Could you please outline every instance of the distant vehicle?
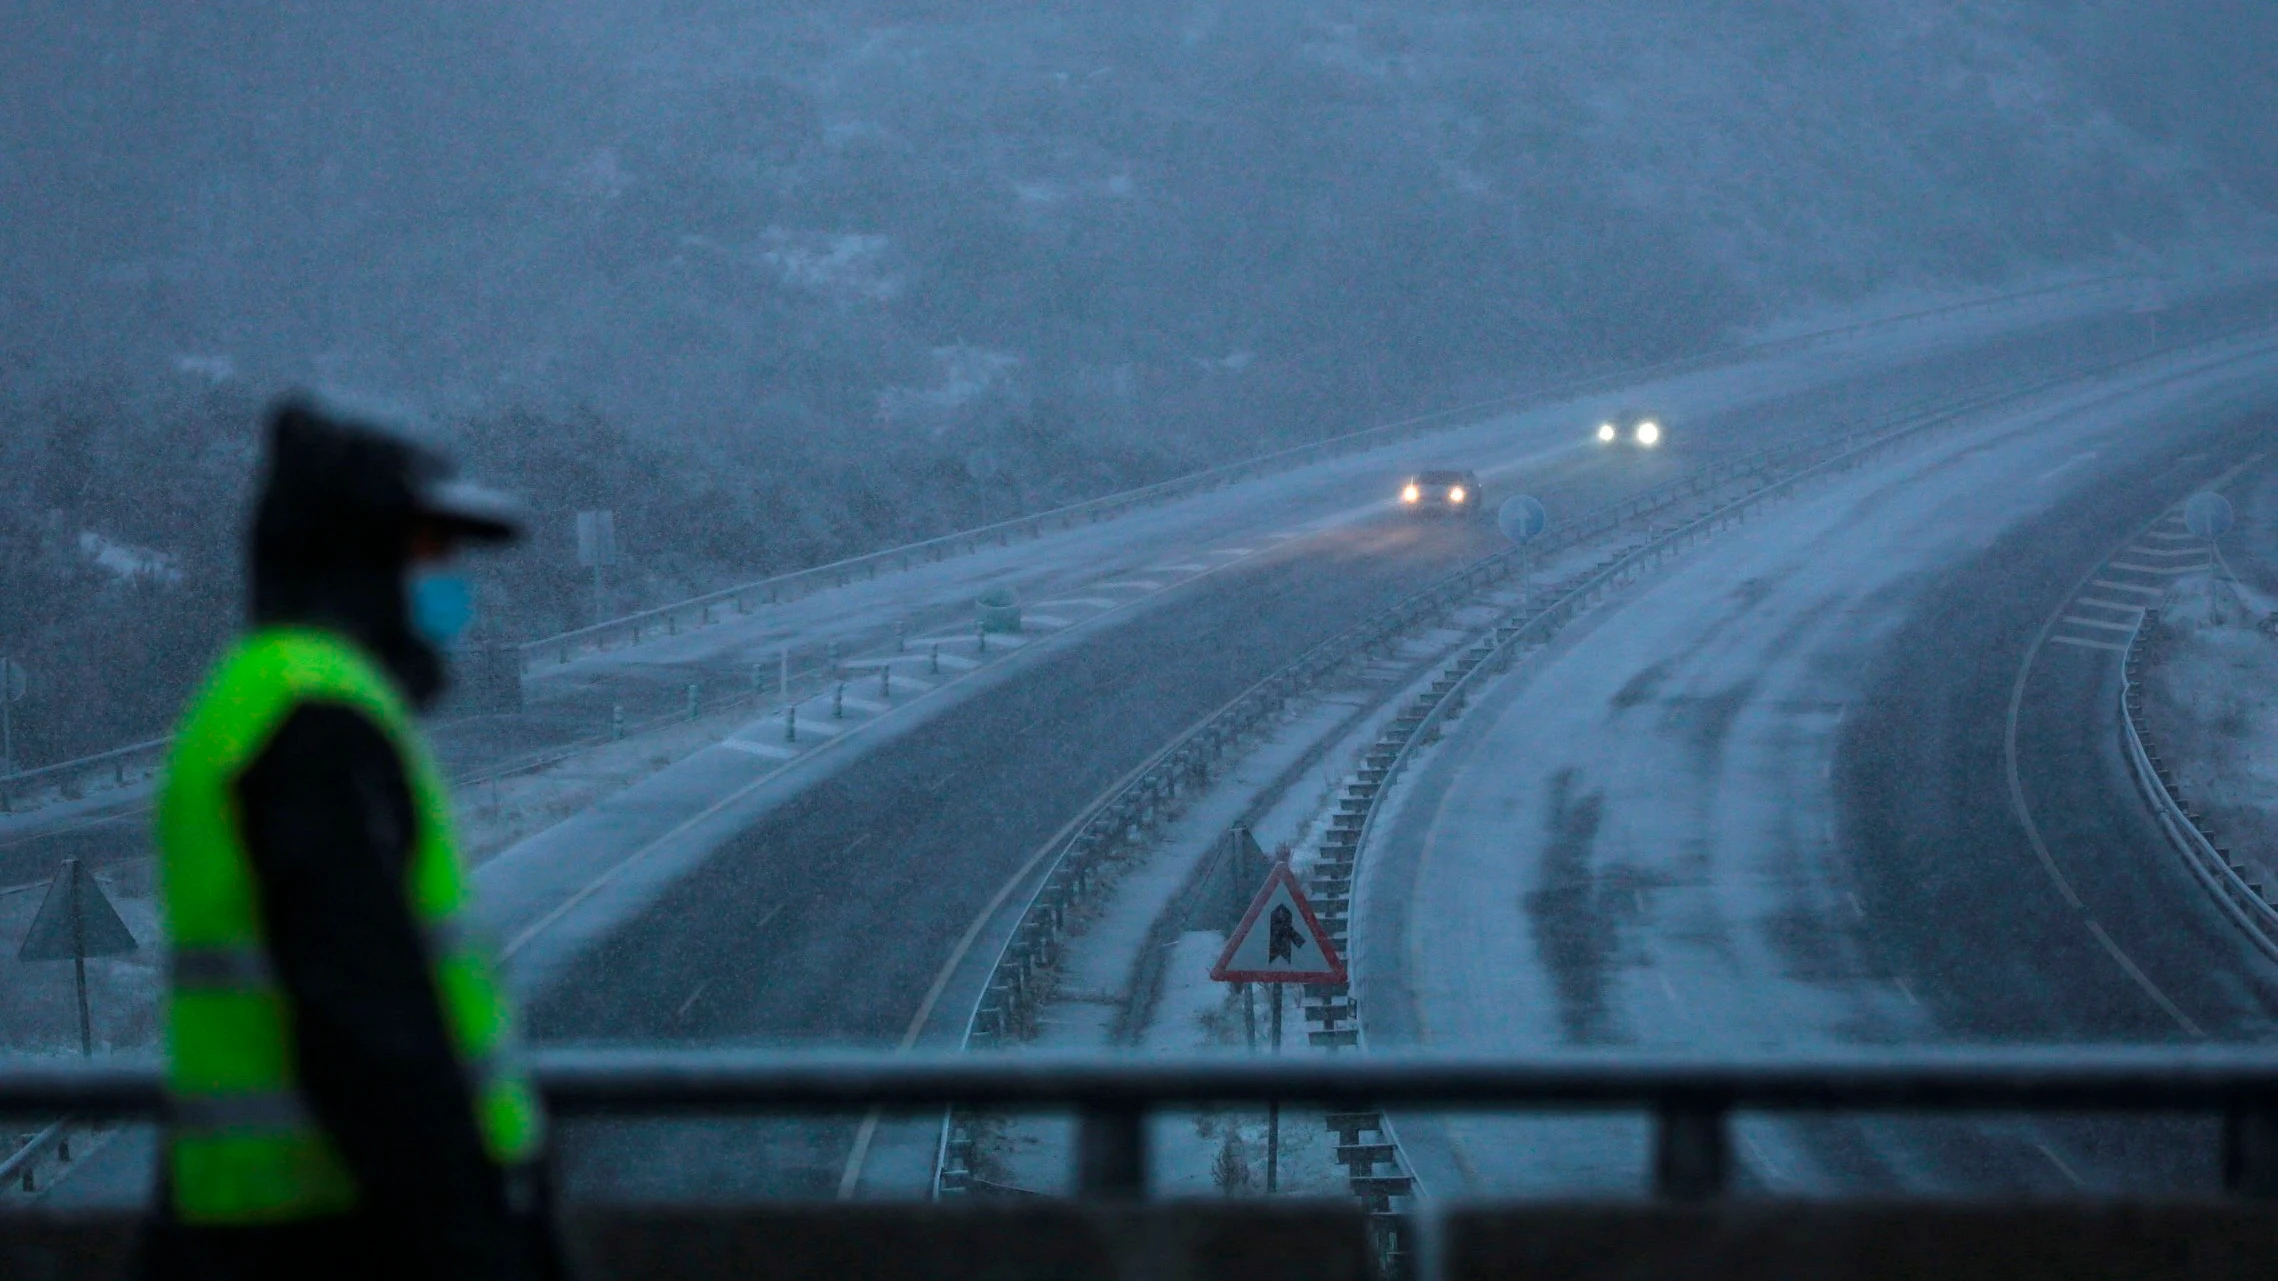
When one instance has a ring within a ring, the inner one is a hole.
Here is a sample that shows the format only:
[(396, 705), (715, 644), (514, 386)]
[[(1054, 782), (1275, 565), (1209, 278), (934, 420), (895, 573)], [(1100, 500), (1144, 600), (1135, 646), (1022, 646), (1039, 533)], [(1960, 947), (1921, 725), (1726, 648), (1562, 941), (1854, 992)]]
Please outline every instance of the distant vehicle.
[(1601, 420), (1595, 431), (1595, 439), (1603, 446), (1625, 445), (1645, 449), (1656, 448), (1664, 442), (1665, 429), (1658, 417), (1650, 414), (1624, 411)]
[(1485, 511), (1482, 486), (1476, 474), (1468, 470), (1428, 470), (1414, 473), (1403, 483), (1399, 496), (1402, 507), (1410, 512), (1470, 516)]

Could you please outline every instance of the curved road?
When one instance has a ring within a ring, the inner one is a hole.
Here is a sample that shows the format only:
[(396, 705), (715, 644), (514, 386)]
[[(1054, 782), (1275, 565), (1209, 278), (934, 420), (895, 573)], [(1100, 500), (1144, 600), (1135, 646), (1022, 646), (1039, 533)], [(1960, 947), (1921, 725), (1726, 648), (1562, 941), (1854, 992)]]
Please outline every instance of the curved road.
[[(1820, 488), (1693, 555), (1572, 631), (1484, 700), (1443, 752), (1416, 771), (1364, 873), (1359, 981), (1372, 1043), (1518, 1052), (1587, 1043), (1736, 1051), (1907, 1042), (2237, 1039), (2267, 1036), (2278, 1013), (2278, 970), (2243, 942), (2150, 825), (2118, 761), (2116, 652), (2044, 637), (2106, 635), (2073, 623), (2086, 585), (2166, 507), (2266, 440), (2278, 351), (2158, 385), (2082, 386), (2000, 413)], [(1745, 1122), (1739, 1152), (1749, 1179), (1774, 1190), (2209, 1187), (2213, 1178), (2211, 1123)], [(1646, 1149), (1639, 1121), (1403, 1120), (1408, 1155), (1433, 1193), (1641, 1189)], [(2037, 852), (2011, 796), (2005, 744), (2016, 695), (2018, 782), (2048, 858)]]

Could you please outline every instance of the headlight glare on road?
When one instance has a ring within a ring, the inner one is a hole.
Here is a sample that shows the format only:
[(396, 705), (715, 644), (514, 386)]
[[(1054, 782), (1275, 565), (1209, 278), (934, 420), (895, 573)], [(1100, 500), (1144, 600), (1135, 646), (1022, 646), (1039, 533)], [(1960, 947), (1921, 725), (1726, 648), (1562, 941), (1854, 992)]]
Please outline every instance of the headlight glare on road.
[(1420, 501), (1421, 493), (1420, 488), (1414, 484), (1409, 484), (1402, 490), (1401, 498), (1404, 503), (1414, 504)]
[(1618, 434), (1616, 427), (1611, 422), (1601, 424), (1596, 433), (1598, 441), (1610, 443), (1615, 440)]
[(1661, 438), (1661, 430), (1655, 422), (1647, 421), (1640, 424), (1636, 432), (1637, 443), (1643, 446), (1650, 447), (1657, 445)]
[(1461, 485), (1449, 489), (1448, 498), (1451, 503), (1461, 504), (1466, 500), (1466, 491)]

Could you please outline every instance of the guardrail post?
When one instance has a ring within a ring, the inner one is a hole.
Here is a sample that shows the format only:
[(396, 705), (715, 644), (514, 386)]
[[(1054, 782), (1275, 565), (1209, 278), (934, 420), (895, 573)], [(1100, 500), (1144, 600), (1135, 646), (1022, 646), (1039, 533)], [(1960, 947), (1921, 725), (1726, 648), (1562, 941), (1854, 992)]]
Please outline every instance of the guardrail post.
[(842, 680), (835, 683), (832, 700), (832, 716), (834, 720), (843, 719), (846, 683)]
[(880, 668), (880, 682), (879, 693), (881, 700), (890, 700), (892, 696), (892, 669), (890, 664), (882, 664)]
[(905, 620), (897, 620), (894, 625), (894, 631), (897, 654), (906, 652), (906, 638), (907, 624)]
[(625, 735), (625, 713), (622, 703), (612, 706), (610, 733), (612, 741), (622, 740)]
[(2236, 1195), (2261, 1199), (2278, 1198), (2278, 1115), (2265, 1100), (2234, 1104), (2224, 1115), (2223, 1169), (2226, 1189)]
[(940, 662), (940, 646), (939, 642), (932, 643), (929, 661), (929, 674), (939, 675), (941, 669)]
[(1076, 1185), (1079, 1197), (1094, 1200), (1142, 1200), (1147, 1194), (1146, 1114), (1142, 1108), (1130, 1104), (1092, 1102), (1082, 1106), (1078, 1116)]
[(797, 705), (793, 703), (787, 703), (785, 709), (785, 742), (794, 744), (797, 740), (796, 735)]
[(1654, 1111), (1654, 1192), (1666, 1199), (1689, 1201), (1707, 1200), (1724, 1194), (1730, 1168), (1729, 1109), (1722, 1099), (1695, 1096), (1664, 1099)]
[(697, 683), (692, 682), (687, 685), (686, 693), (687, 711), (687, 719), (693, 721), (699, 719), (699, 687)]
[(980, 654), (987, 654), (987, 631), (985, 623), (976, 620), (976, 652)]

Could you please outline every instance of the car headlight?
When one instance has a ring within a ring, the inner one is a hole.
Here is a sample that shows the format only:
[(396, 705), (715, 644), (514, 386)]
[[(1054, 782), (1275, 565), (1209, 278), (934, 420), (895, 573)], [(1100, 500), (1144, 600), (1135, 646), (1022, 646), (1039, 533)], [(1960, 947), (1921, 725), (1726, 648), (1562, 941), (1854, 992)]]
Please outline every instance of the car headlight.
[(1656, 422), (1646, 421), (1639, 425), (1636, 432), (1637, 443), (1643, 446), (1650, 447), (1657, 445), (1661, 439), (1661, 430)]
[(1421, 496), (1420, 488), (1414, 484), (1409, 484), (1402, 490), (1401, 498), (1404, 503), (1415, 503), (1419, 501)]
[(1601, 424), (1596, 433), (1598, 441), (1610, 443), (1615, 440), (1618, 434), (1616, 427), (1611, 422)]
[(1462, 486), (1451, 487), (1448, 493), (1449, 502), (1460, 504), (1466, 500), (1466, 491)]

